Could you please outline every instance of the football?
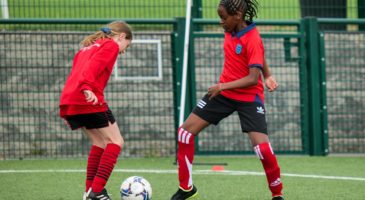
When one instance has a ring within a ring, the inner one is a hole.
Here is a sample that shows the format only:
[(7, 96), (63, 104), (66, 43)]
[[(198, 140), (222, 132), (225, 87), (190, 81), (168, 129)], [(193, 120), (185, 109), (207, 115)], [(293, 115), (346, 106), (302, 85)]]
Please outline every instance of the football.
[(123, 181), (121, 185), (120, 190), (121, 199), (124, 200), (151, 200), (152, 198), (152, 188), (150, 184), (145, 178), (138, 176), (132, 176)]

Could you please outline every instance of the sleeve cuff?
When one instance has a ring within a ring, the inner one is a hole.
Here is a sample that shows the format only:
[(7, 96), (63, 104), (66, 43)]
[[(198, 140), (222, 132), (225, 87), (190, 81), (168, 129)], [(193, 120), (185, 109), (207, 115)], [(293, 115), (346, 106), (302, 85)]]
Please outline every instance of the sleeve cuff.
[(261, 64), (252, 64), (247, 67), (251, 68), (255, 67), (258, 68), (262, 70), (263, 69), (263, 65)]
[(83, 90), (88, 90), (92, 91), (92, 88), (88, 85), (85, 84), (81, 86), (81, 92), (85, 91)]

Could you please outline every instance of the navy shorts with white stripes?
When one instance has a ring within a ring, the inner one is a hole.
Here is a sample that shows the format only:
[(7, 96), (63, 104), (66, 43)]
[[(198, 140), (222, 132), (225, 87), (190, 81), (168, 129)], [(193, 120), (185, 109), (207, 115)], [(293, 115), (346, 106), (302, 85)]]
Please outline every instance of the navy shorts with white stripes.
[(266, 112), (264, 105), (260, 102), (248, 102), (238, 101), (224, 97), (223, 95), (219, 95), (209, 100), (209, 98), (206, 94), (197, 104), (192, 112), (204, 120), (212, 124), (216, 125), (223, 119), (231, 115), (235, 110), (238, 113), (240, 121), (242, 132), (259, 132), (267, 134), (267, 126), (265, 114)]

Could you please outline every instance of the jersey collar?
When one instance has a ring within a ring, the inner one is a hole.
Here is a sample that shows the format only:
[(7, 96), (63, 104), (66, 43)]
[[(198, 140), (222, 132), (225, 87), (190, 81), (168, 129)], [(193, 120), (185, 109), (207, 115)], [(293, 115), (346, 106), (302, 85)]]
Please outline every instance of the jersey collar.
[(256, 24), (255, 23), (250, 21), (246, 21), (246, 22), (248, 25), (246, 28), (236, 33), (233, 32), (232, 35), (232, 37), (236, 36), (238, 38), (242, 37), (244, 34), (250, 31), (256, 27)]

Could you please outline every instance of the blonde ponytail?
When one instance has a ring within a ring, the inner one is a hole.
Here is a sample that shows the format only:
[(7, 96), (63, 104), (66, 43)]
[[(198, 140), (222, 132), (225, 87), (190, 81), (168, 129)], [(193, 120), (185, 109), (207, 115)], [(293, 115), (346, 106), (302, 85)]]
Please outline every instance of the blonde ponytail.
[(90, 46), (90, 45), (94, 44), (96, 40), (107, 38), (111, 38), (116, 35), (118, 35), (122, 33), (125, 33), (126, 35), (126, 39), (131, 40), (132, 40), (133, 34), (132, 36), (132, 31), (129, 25), (126, 23), (122, 21), (114, 21), (109, 24), (93, 34), (85, 37), (81, 42), (80, 44), (84, 47)]

